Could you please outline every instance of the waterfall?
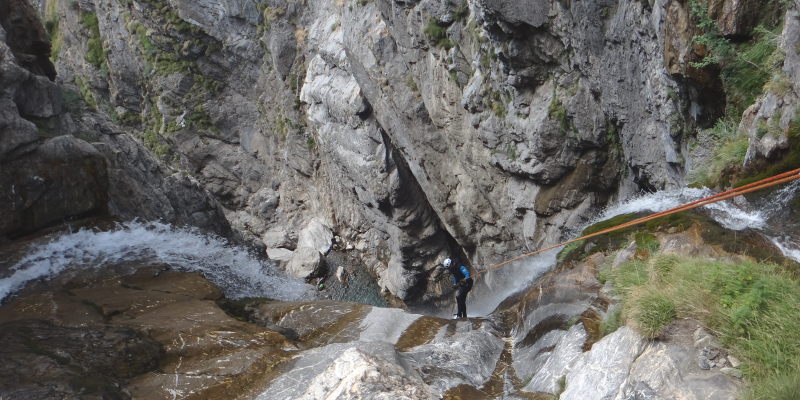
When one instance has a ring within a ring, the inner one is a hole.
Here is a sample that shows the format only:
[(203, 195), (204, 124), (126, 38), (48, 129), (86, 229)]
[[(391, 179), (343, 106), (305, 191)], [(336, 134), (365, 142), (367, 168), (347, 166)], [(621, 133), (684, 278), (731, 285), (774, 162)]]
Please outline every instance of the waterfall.
[[(800, 188), (800, 181), (795, 181), (778, 189), (761, 193), (758, 199), (751, 201), (729, 199), (698, 208), (726, 228), (733, 230), (755, 229), (769, 239), (782, 251), (784, 256), (800, 262), (800, 241), (794, 233), (800, 233), (800, 228), (794, 227), (787, 228), (784, 221), (786, 209)], [(484, 287), (476, 287), (469, 300), (468, 312), (471, 316), (488, 315), (507, 297), (526, 288), (556, 265), (556, 256), (561, 249), (555, 249), (505, 266), (481, 278), (486, 280)], [(624, 214), (633, 213), (656, 213), (712, 195), (713, 191), (707, 188), (683, 188), (640, 195), (607, 207), (585, 225), (574, 231), (574, 237), (590, 225)]]
[(302, 282), (282, 275), (271, 262), (259, 260), (243, 248), (231, 245), (223, 238), (202, 233), (192, 228), (177, 228), (164, 223), (132, 221), (118, 224), (114, 229), (107, 231), (82, 230), (65, 234), (46, 244), (34, 244), (23, 258), (10, 268), (10, 275), (0, 279), (0, 301), (34, 279), (47, 279), (64, 272), (81, 268), (92, 268), (99, 269), (125, 262), (163, 263), (179, 270), (197, 272), (220, 287), (228, 298), (265, 297), (288, 301), (314, 298), (313, 287)]

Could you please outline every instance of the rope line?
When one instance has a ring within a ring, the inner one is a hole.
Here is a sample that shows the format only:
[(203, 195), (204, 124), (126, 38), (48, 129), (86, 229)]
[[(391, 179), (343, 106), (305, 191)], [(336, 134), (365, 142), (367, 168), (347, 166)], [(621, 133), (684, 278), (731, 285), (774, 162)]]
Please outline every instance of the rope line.
[(484, 270), (476, 272), (475, 277), (521, 259), (582, 240), (591, 238), (625, 228), (653, 220), (658, 218), (710, 204), (791, 181), (800, 179), (800, 168), (798, 168), (742, 186), (734, 188), (663, 211), (654, 213), (643, 217), (589, 234), (557, 244), (549, 246), (530, 252), (515, 257), (490, 266)]

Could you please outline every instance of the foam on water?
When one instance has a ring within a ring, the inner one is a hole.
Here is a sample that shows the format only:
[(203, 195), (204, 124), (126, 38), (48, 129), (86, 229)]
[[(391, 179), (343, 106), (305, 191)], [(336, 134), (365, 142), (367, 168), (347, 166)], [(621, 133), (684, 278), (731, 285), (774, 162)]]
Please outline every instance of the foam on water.
[[(707, 188), (686, 188), (677, 190), (663, 191), (639, 196), (608, 208), (591, 222), (593, 223), (608, 219), (621, 214), (643, 212), (660, 212), (712, 195), (712, 191)], [(728, 229), (737, 230), (748, 228), (760, 229), (764, 227), (766, 219), (762, 211), (748, 211), (736, 206), (729, 199), (719, 202), (699, 207), (705, 210), (718, 222)]]
[(0, 301), (32, 280), (52, 277), (67, 270), (79, 268), (102, 268), (125, 262), (165, 263), (177, 269), (202, 273), (208, 279), (222, 288), (228, 298), (255, 297), (267, 297), (282, 300), (294, 300), (314, 298), (313, 287), (298, 280), (282, 276), (271, 263), (258, 260), (242, 248), (229, 245), (225, 239), (216, 236), (203, 234), (192, 228), (177, 228), (158, 222), (142, 222), (134, 221), (120, 224), (113, 230), (102, 232), (86, 230), (65, 234), (44, 246), (38, 245), (32, 247), (27, 255), (11, 268), (12, 275), (0, 280)]

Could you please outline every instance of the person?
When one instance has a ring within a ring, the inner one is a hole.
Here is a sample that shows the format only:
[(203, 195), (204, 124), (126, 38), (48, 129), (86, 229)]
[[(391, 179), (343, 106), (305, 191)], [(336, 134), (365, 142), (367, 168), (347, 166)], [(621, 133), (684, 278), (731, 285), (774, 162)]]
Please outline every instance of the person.
[(449, 257), (443, 261), (443, 266), (450, 272), (453, 288), (457, 290), (456, 298), (457, 304), (457, 311), (456, 318), (467, 318), (466, 303), (466, 298), (473, 285), (473, 280), (470, 275), (469, 271), (466, 266), (462, 265), (456, 268), (456, 264)]

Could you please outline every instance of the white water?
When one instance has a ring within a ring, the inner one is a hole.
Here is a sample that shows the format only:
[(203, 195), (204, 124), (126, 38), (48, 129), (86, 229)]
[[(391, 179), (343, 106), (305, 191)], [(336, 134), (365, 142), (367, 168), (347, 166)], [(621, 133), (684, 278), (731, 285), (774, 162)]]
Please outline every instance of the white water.
[[(748, 209), (740, 207), (730, 200), (713, 203), (699, 208), (724, 227), (734, 230), (750, 228), (758, 230), (768, 238), (782, 251), (784, 256), (800, 262), (800, 240), (774, 231), (770, 227), (775, 218), (780, 218), (781, 211), (800, 189), (800, 181), (796, 181), (772, 193)], [(484, 285), (477, 285), (471, 294), (468, 303), (469, 316), (488, 315), (506, 298), (526, 288), (556, 265), (556, 257), (561, 247), (505, 266), (486, 275)], [(709, 188), (684, 188), (684, 189), (665, 191), (642, 195), (608, 207), (585, 225), (576, 229), (575, 235), (592, 224), (620, 215), (631, 213), (652, 213), (666, 210), (715, 194)]]
[(282, 300), (297, 300), (315, 297), (313, 287), (297, 280), (282, 276), (271, 263), (258, 260), (242, 248), (229, 245), (224, 238), (204, 234), (192, 228), (177, 228), (158, 222), (134, 222), (121, 223), (112, 231), (98, 232), (86, 230), (65, 234), (45, 245), (34, 245), (26, 256), (11, 268), (12, 274), (0, 280), (0, 301), (34, 279), (47, 279), (66, 271), (79, 268), (93, 268), (100, 269), (124, 262), (163, 263), (180, 270), (199, 272), (205, 277), (222, 288), (228, 298), (255, 297), (267, 297)]
[[(621, 214), (643, 212), (659, 212), (685, 204), (715, 194), (709, 189), (685, 188), (678, 190), (664, 191), (643, 195), (613, 206), (609, 207), (588, 225), (605, 220)], [(728, 229), (737, 230), (748, 228), (760, 229), (764, 227), (766, 219), (761, 211), (745, 211), (728, 200), (707, 205), (700, 208), (708, 212), (712, 218)]]

